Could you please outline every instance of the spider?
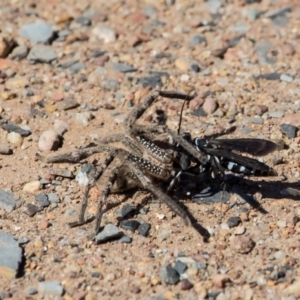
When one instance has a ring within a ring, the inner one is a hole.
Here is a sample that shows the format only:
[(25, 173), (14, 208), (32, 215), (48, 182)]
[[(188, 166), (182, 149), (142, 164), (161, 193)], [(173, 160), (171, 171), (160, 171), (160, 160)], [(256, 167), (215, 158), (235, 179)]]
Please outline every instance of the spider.
[[(191, 221), (185, 210), (158, 186), (157, 181), (168, 180), (172, 180), (176, 174), (173, 163), (176, 156), (171, 149), (163, 149), (153, 142), (158, 135), (162, 134), (166, 134), (176, 143), (195, 158), (199, 163), (203, 164), (207, 163), (206, 155), (202, 155), (201, 150), (197, 149), (191, 144), (179, 135), (174, 132), (165, 125), (156, 125), (148, 126), (135, 124), (136, 122), (159, 96), (167, 98), (174, 98), (191, 101), (197, 94), (191, 95), (175, 92), (155, 90), (135, 107), (124, 121), (125, 134), (112, 134), (104, 138), (95, 146), (86, 147), (53, 156), (47, 158), (46, 162), (50, 163), (61, 162), (78, 162), (82, 159), (96, 153), (107, 152), (104, 162), (87, 185), (85, 189), (78, 220), (70, 224), (71, 227), (81, 225), (85, 223), (84, 215), (88, 204), (88, 197), (91, 187), (95, 185), (97, 181), (108, 168), (109, 175), (107, 181), (99, 200), (96, 217), (95, 230), (95, 235), (99, 232), (104, 206), (110, 193), (114, 190), (119, 192), (130, 187), (137, 187), (150, 192), (156, 197), (162, 201), (181, 218), (186, 226), (191, 226)], [(128, 150), (108, 145), (113, 142), (120, 142), (127, 147)], [(148, 154), (147, 158), (143, 157)]]

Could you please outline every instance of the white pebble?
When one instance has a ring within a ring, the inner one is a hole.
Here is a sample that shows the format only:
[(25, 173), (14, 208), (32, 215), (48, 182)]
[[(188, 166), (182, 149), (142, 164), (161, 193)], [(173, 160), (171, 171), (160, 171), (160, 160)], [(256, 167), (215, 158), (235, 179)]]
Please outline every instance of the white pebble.
[(39, 139), (38, 146), (41, 151), (44, 151), (57, 150), (60, 144), (60, 140), (59, 136), (57, 132), (53, 130), (47, 130), (42, 133)]
[(293, 82), (293, 77), (290, 76), (285, 74), (281, 74), (280, 76), (280, 80), (286, 82), (290, 83)]
[(278, 227), (283, 228), (287, 227), (286, 226), (286, 221), (284, 220), (278, 220), (280, 221), (276, 221), (278, 222), (276, 223)]
[(28, 183), (24, 185), (23, 190), (24, 191), (34, 193), (40, 190), (42, 185), (41, 185), (40, 181), (31, 181), (33, 182), (28, 182)]
[(12, 144), (16, 145), (17, 146), (21, 146), (23, 141), (23, 137), (18, 133), (14, 132), (9, 132), (7, 136), (7, 140)]
[(62, 136), (67, 130), (68, 128), (68, 123), (62, 120), (58, 119), (57, 118), (54, 122), (54, 128), (57, 133)]
[(100, 24), (99, 24), (95, 26), (92, 31), (92, 35), (98, 39), (103, 40), (104, 40), (104, 43), (108, 43), (116, 41), (116, 33), (114, 30), (107, 26)]
[(85, 112), (81, 113), (77, 113), (75, 117), (76, 120), (80, 122), (84, 125), (86, 126), (93, 117), (91, 113), (89, 112)]

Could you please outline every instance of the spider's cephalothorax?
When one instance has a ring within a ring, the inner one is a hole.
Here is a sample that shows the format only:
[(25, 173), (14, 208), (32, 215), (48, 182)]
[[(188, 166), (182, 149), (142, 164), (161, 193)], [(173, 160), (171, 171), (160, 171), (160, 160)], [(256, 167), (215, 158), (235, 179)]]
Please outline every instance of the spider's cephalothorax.
[[(170, 150), (159, 147), (154, 141), (158, 134), (166, 134), (187, 153), (192, 156), (194, 160), (203, 165), (207, 164), (207, 156), (197, 149), (190, 143), (164, 125), (145, 126), (136, 124), (136, 122), (159, 96), (169, 98), (175, 98), (191, 101), (196, 95), (190, 95), (174, 92), (169, 92), (156, 90), (148, 96), (129, 114), (124, 123), (125, 130), (125, 134), (115, 134), (109, 135), (101, 140), (96, 146), (92, 146), (81, 148), (47, 158), (47, 162), (51, 163), (60, 162), (78, 162), (82, 159), (96, 153), (107, 152), (106, 157), (102, 165), (87, 185), (84, 196), (78, 221), (71, 224), (73, 226), (79, 225), (85, 223), (84, 217), (88, 202), (88, 196), (90, 188), (94, 185), (101, 176), (105, 170), (109, 169), (108, 179), (99, 201), (98, 209), (96, 219), (96, 234), (99, 230), (102, 216), (103, 207), (106, 203), (107, 198), (112, 190), (118, 190), (126, 189), (126, 185), (130, 182), (130, 186), (138, 187), (142, 189), (147, 190), (170, 207), (173, 211), (183, 219), (185, 225), (190, 225), (191, 222), (185, 210), (176, 202), (171, 199), (156, 183), (157, 179), (165, 181), (171, 180), (175, 176), (174, 163), (174, 156)], [(120, 142), (127, 147), (128, 150), (107, 145), (113, 142)], [(149, 157), (145, 159), (145, 154)]]

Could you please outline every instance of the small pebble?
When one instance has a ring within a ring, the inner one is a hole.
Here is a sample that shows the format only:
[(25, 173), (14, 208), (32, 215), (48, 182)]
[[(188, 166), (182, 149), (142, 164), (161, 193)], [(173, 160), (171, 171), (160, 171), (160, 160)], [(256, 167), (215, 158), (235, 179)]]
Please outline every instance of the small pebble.
[(252, 251), (252, 250), (255, 246), (255, 242), (252, 240), (250, 236), (238, 235), (233, 238), (231, 245), (232, 248), (239, 253), (244, 254), (246, 254)]
[(17, 146), (21, 146), (23, 142), (23, 140), (22, 136), (18, 133), (14, 132), (11, 132), (7, 134), (7, 138), (8, 142), (9, 142), (14, 145)]
[(60, 147), (61, 143), (61, 139), (57, 132), (53, 130), (49, 130), (42, 132), (38, 142), (38, 146), (41, 151), (47, 151), (56, 150)]
[(17, 133), (23, 137), (26, 137), (30, 135), (31, 133), (31, 131), (29, 130), (27, 130), (13, 124), (6, 124), (2, 126), (2, 130), (3, 129), (9, 132), (13, 132)]
[(133, 232), (137, 229), (140, 224), (137, 220), (124, 220), (120, 222), (120, 227), (126, 230), (131, 230), (129, 231)]
[(293, 82), (293, 77), (289, 76), (285, 74), (281, 74), (280, 76), (280, 80), (286, 82), (290, 83)]
[(230, 217), (227, 222), (228, 226), (231, 228), (238, 226), (241, 222), (241, 219), (238, 217)]
[(42, 188), (42, 186), (40, 182), (41, 181), (34, 181), (30, 182), (24, 185), (23, 190), (23, 191), (27, 192), (34, 193), (38, 191)]
[(175, 60), (175, 64), (176, 68), (177, 68), (182, 71), (185, 72), (187, 72), (189, 69), (189, 65), (188, 61), (183, 58), (179, 58)]
[(45, 296), (49, 296), (56, 297), (62, 296), (64, 291), (63, 287), (60, 283), (59, 281), (44, 281), (39, 283), (38, 288), (39, 293), (40, 293)]
[(25, 208), (24, 213), (31, 217), (32, 217), (37, 213), (43, 210), (43, 208), (30, 203), (28, 203)]
[(19, 34), (24, 37), (34, 42), (47, 43), (51, 41), (51, 40), (54, 36), (54, 31), (51, 27), (51, 26), (46, 23), (39, 21), (35, 21), (37, 22), (30, 23), (23, 26), (19, 29)]
[(288, 137), (292, 139), (296, 137), (298, 129), (298, 127), (288, 124), (280, 124), (280, 128), (282, 132), (288, 136)]
[(97, 234), (96, 238), (95, 236), (95, 241), (100, 243), (103, 242), (114, 239), (117, 239), (123, 236), (124, 235), (123, 232), (118, 229), (115, 225), (111, 224), (107, 224), (101, 232)]
[(133, 72), (137, 71), (138, 69), (132, 66), (126, 64), (120, 63), (110, 63), (110, 67), (111, 67), (116, 70), (122, 73), (126, 73)]
[(193, 284), (187, 279), (183, 279), (181, 282), (181, 290), (185, 291), (188, 290), (192, 289), (193, 288)]
[(229, 279), (228, 275), (224, 274), (216, 274), (218, 275), (213, 276), (212, 281), (215, 287), (219, 288), (223, 288), (227, 285), (226, 284), (230, 282), (230, 277)]
[(116, 41), (117, 36), (115, 31), (109, 27), (101, 24), (98, 24), (91, 30), (92, 36), (96, 37), (96, 38), (104, 41), (104, 43), (110, 43)]
[(38, 293), (38, 290), (36, 288), (32, 287), (28, 287), (25, 292), (27, 295), (34, 295)]
[(173, 285), (178, 283), (179, 281), (179, 275), (175, 269), (169, 264), (168, 265), (162, 266), (161, 265), (160, 272), (161, 273), (159, 273), (162, 280), (167, 284)]
[(203, 106), (203, 110), (208, 114), (211, 114), (215, 112), (218, 106), (216, 101), (215, 99), (211, 97), (207, 97), (204, 102)]
[(284, 220), (280, 220), (276, 222), (277, 226), (281, 228), (285, 228), (287, 224), (288, 223)]
[(18, 246), (20, 245), (18, 243), (12, 235), (1, 230), (0, 233), (0, 254), (1, 252), (0, 259), (0, 276), (6, 278), (11, 279), (15, 278), (18, 272), (21, 265), (22, 257), (23, 253), (22, 248)]
[(148, 236), (151, 226), (149, 223), (142, 223), (144, 224), (140, 224), (138, 228), (138, 230), (139, 234), (146, 237), (147, 236)]
[(132, 242), (132, 238), (126, 235), (125, 235), (119, 239), (119, 243), (126, 243), (127, 244)]
[(67, 131), (69, 126), (67, 122), (64, 121), (59, 119), (55, 119), (54, 124), (54, 128), (57, 133), (61, 136), (63, 136), (63, 134)]
[(46, 207), (50, 205), (50, 202), (48, 200), (48, 196), (46, 194), (42, 193), (35, 195), (35, 198), (37, 202), (38, 202), (41, 207)]
[(0, 190), (0, 208), (2, 208), (6, 210), (7, 212), (11, 212), (15, 209), (16, 205), (16, 200), (17, 200), (14, 195), (14, 194), (8, 191), (2, 190)]
[(50, 63), (55, 60), (57, 59), (57, 55), (53, 48), (51, 46), (38, 44), (32, 47), (27, 57), (28, 60), (34, 63), (38, 62), (45, 63)]
[(177, 260), (175, 264), (174, 268), (178, 273), (179, 274), (181, 275), (182, 274), (186, 271), (187, 267), (187, 265), (186, 264), (179, 260)]
[(131, 216), (135, 211), (134, 207), (130, 204), (128, 203), (124, 205), (119, 211), (117, 215), (117, 217), (119, 220), (124, 218), (128, 216)]
[(67, 97), (64, 97), (64, 99), (62, 101), (56, 102), (56, 106), (58, 110), (67, 110), (75, 108), (79, 105), (78, 104), (75, 98), (71, 96)]
[(75, 115), (75, 119), (81, 123), (82, 125), (87, 126), (89, 123), (91, 119), (92, 121), (93, 115), (89, 112), (81, 112), (83, 113), (78, 113)]

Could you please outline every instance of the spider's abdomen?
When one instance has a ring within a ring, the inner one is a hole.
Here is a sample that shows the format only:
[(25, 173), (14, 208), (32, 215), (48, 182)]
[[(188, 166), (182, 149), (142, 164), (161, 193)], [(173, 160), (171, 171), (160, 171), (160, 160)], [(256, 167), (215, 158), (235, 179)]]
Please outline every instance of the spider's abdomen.
[(170, 176), (170, 172), (166, 169), (165, 169), (153, 164), (147, 160), (141, 157), (131, 154), (129, 154), (128, 157), (129, 160), (135, 163), (142, 169), (153, 176), (159, 178), (167, 178)]

